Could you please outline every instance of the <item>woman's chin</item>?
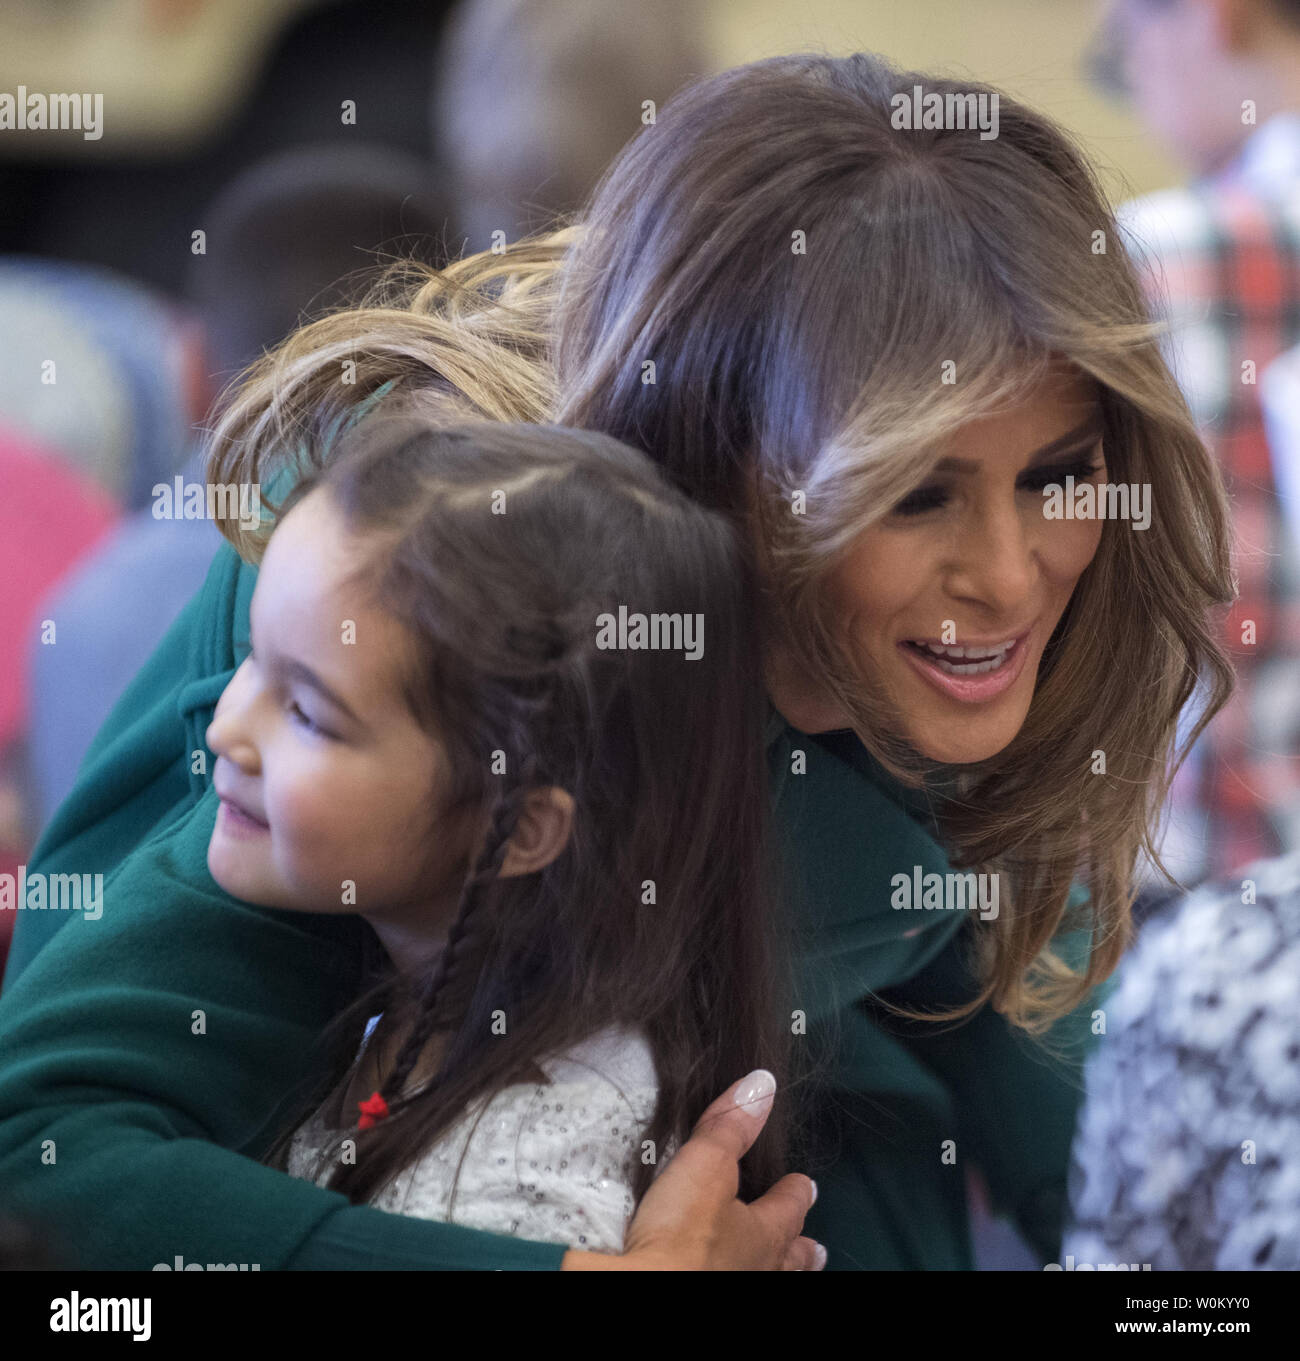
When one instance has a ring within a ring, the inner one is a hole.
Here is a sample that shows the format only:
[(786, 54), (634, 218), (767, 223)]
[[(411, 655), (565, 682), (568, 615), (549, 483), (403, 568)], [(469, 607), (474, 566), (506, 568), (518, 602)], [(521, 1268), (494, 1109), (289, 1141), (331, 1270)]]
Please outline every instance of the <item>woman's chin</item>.
[(1020, 730), (1020, 723), (1013, 727), (1000, 725), (996, 731), (982, 732), (975, 728), (931, 724), (912, 726), (911, 743), (927, 759), (946, 765), (972, 765), (991, 759), (1006, 749)]
[(964, 748), (960, 749), (948, 748), (937, 748), (924, 751), (922, 755), (939, 764), (955, 766), (974, 765), (989, 759), (1003, 748), (999, 748), (992, 750)]

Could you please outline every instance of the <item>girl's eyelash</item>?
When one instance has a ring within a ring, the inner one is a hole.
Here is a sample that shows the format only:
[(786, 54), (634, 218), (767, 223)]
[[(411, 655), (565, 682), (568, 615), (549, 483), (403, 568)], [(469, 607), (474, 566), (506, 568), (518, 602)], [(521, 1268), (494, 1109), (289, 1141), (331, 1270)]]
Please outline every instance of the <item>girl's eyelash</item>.
[(310, 719), (301, 708), (295, 700), (289, 704), (288, 710), (290, 714), (299, 725), (316, 735), (328, 738), (333, 738), (334, 734), (321, 727)]
[[(1021, 481), (1022, 487), (1027, 490), (1040, 491), (1053, 482), (1062, 483), (1067, 476), (1073, 476), (1078, 482), (1101, 470), (1103, 465), (1090, 459), (1081, 459), (1072, 463), (1059, 465), (1055, 467), (1037, 469), (1023, 475)], [(914, 515), (937, 508), (943, 504), (947, 494), (943, 488), (929, 488), (923, 487), (914, 492), (894, 507), (893, 513), (900, 515)]]

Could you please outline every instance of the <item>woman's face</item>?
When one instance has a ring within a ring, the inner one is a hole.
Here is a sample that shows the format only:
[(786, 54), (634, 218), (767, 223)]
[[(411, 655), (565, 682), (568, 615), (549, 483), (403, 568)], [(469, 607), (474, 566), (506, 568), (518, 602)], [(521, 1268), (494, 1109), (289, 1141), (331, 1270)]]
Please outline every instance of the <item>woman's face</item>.
[[(967, 764), (989, 758), (1006, 747), (1019, 732), (1030, 707), (1043, 650), (1101, 540), (1100, 519), (1047, 518), (1043, 490), (1045, 485), (1105, 481), (1100, 408), (1094, 384), (1062, 367), (1053, 370), (1027, 400), (998, 414), (973, 420), (952, 438), (941, 462), (927, 482), (861, 535), (828, 580), (829, 600), (856, 652), (870, 660), (902, 718), (905, 739), (925, 756), (942, 763)], [(776, 657), (769, 662), (768, 680), (773, 702), (793, 725), (809, 732), (849, 726), (848, 716), (788, 658)]]

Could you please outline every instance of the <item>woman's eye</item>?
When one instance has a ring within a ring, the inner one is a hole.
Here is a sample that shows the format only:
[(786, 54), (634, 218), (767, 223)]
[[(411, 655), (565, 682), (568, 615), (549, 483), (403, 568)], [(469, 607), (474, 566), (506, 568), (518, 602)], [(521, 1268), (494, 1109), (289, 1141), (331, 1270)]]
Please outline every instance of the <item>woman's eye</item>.
[[(1018, 489), (1040, 493), (1050, 484), (1063, 484), (1066, 478), (1071, 476), (1078, 482), (1085, 480), (1101, 470), (1103, 465), (1088, 458), (1053, 467), (1037, 469), (1022, 476)], [(892, 513), (903, 516), (916, 515), (942, 507), (948, 499), (948, 493), (943, 487), (921, 487), (894, 506)]]
[(927, 488), (923, 487), (908, 495), (893, 508), (893, 513), (905, 516), (919, 514), (943, 505), (948, 494), (940, 488)]
[(1067, 477), (1073, 477), (1077, 483), (1083, 481), (1102, 469), (1102, 465), (1090, 459), (1080, 459), (1072, 463), (1051, 468), (1039, 469), (1026, 474), (1022, 480), (1022, 485), (1029, 490), (1040, 492), (1052, 484), (1063, 485)]

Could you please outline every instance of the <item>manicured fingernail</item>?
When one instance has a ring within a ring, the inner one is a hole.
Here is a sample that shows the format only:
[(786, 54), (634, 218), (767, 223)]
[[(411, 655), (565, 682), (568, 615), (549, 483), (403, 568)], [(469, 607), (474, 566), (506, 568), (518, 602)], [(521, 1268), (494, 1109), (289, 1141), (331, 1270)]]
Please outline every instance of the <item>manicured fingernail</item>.
[(825, 1267), (827, 1260), (827, 1250), (822, 1244), (818, 1243), (815, 1248), (815, 1269), (821, 1270)]
[(812, 1179), (812, 1204), (815, 1204), (818, 1196), (818, 1189), (816, 1181)]
[(757, 1118), (764, 1116), (771, 1108), (776, 1088), (776, 1081), (774, 1075), (768, 1071), (760, 1069), (750, 1073), (740, 1084), (736, 1091), (734, 1099), (736, 1104), (745, 1108), (748, 1114)]

